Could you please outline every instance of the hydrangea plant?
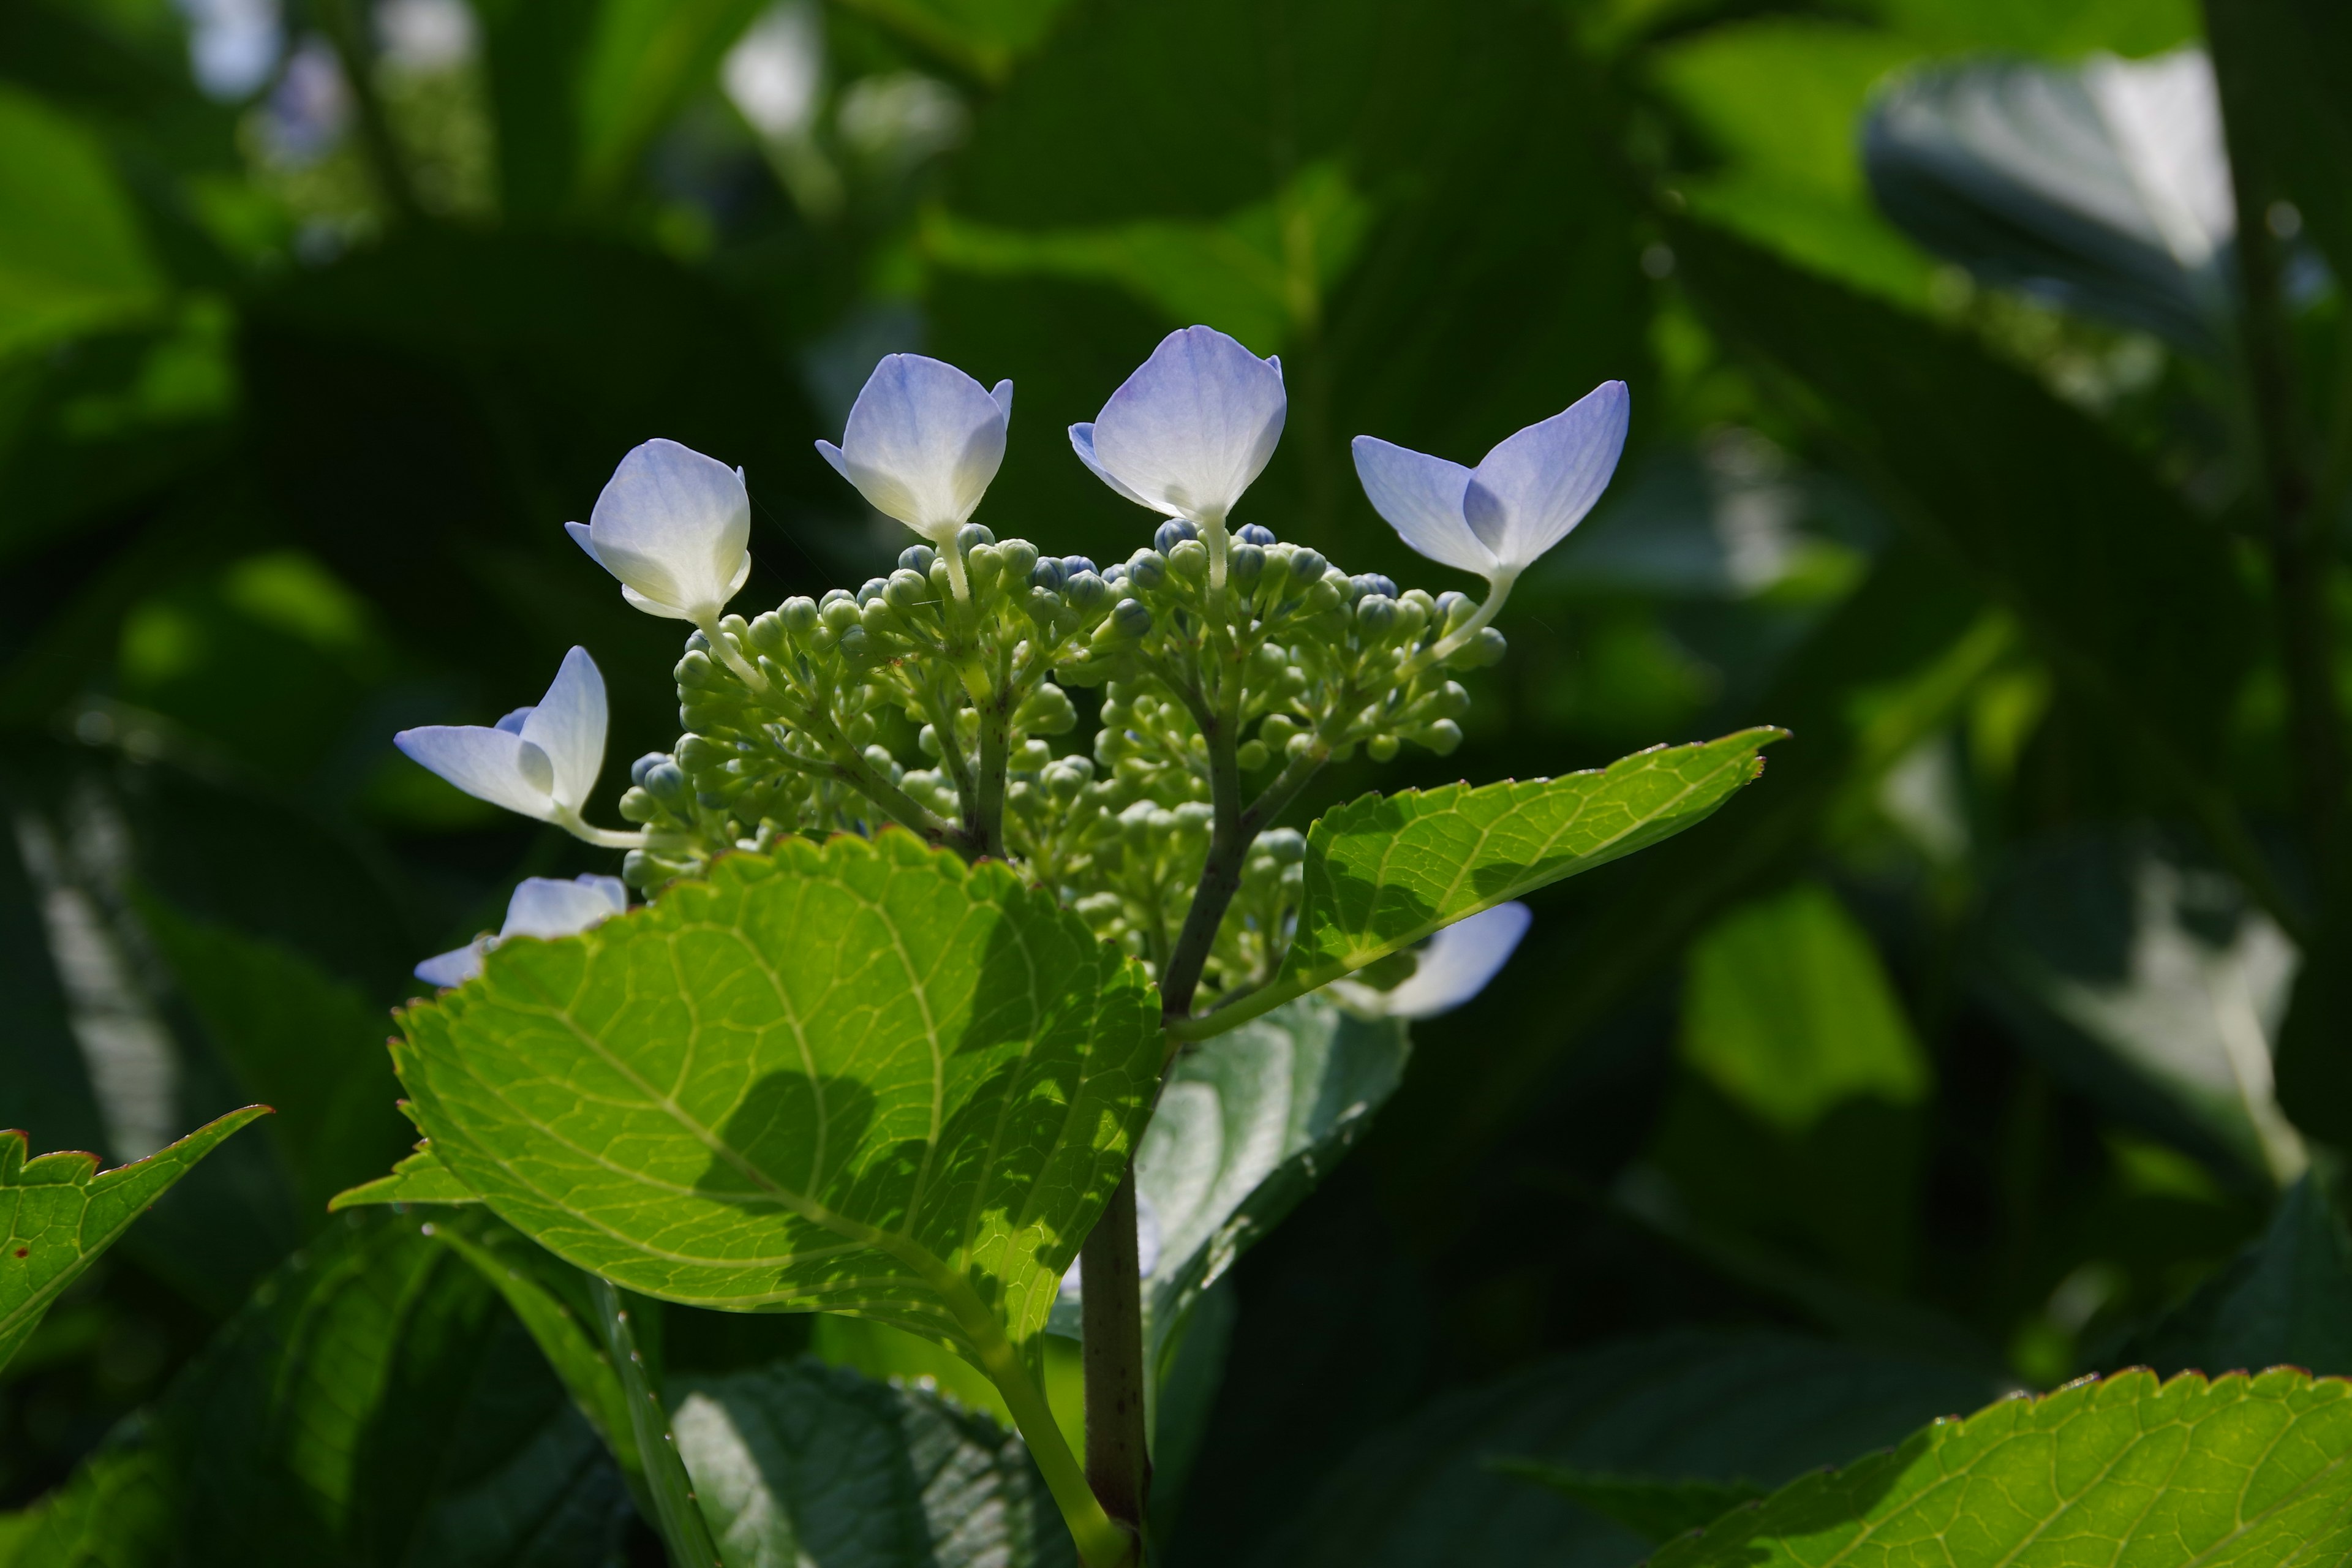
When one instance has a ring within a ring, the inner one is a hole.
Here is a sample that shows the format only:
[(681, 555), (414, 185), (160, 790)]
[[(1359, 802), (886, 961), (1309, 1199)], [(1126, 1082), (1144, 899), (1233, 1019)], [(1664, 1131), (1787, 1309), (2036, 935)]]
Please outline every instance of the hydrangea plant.
[[(1528, 928), (1520, 893), (1638, 848), (1703, 818), (1758, 773), (1769, 730), (1649, 752), (1565, 778), (1364, 796), (1303, 829), (1284, 816), (1328, 763), (1455, 750), (1472, 696), (1455, 677), (1506, 657), (1496, 617), (1518, 576), (1578, 525), (1610, 482), (1628, 430), (1628, 390), (1613, 381), (1498, 445), (1473, 468), (1361, 436), (1353, 455), (1371, 506), (1423, 557), (1485, 580), (1484, 596), (1400, 587), (1235, 516), (1284, 432), (1282, 365), (1200, 325), (1171, 334), (1070, 439), (1077, 458), (1143, 516), (1126, 561), (1055, 554), (975, 521), (1007, 444), (1013, 391), (914, 353), (883, 358), (824, 457), (870, 505), (916, 535), (887, 576), (744, 614), (751, 508), (743, 472), (665, 439), (630, 451), (573, 537), (637, 609), (692, 626), (676, 669), (682, 737), (632, 764), (616, 828), (585, 820), (605, 749), (606, 700), (595, 662), (575, 647), (541, 700), (488, 727), (425, 727), (396, 738), (406, 754), (467, 792), (623, 854), (619, 878), (525, 881), (500, 932), (418, 966), (443, 993), (405, 1011), (394, 1055), (425, 1142), (395, 1173), (346, 1200), (477, 1203), (599, 1282), (611, 1360), (627, 1377), (625, 1289), (709, 1308), (849, 1312), (917, 1332), (968, 1358), (1001, 1392), (1087, 1564), (1139, 1562), (1153, 1436), (1148, 1423), (1181, 1313), (1361, 1121), (1286, 1097), (1263, 1151), (1189, 1177), (1183, 1121), (1281, 1051), (1286, 1071), (1396, 1082), (1406, 1020), (1444, 1010), (1485, 985)], [(1076, 1328), (1084, 1345), (1085, 1458), (1072, 1453), (1042, 1394), (1045, 1335)], [(706, 1528), (660, 1484), (665, 1443), (635, 1458), (678, 1562), (711, 1561)], [(1334, 1045), (1344, 1018), (1385, 1031), (1375, 1047)], [(1099, 693), (1087, 742), (1074, 689)]]

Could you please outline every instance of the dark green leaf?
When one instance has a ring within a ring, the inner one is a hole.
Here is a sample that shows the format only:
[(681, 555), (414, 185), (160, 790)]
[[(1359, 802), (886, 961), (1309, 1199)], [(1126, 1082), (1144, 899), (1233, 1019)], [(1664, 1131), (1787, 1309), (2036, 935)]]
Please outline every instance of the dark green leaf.
[(2352, 163), (2352, 108), (2346, 104), (2342, 85), (2352, 67), (2352, 16), (2327, 0), (2214, 0), (2205, 7), (2225, 120), (2233, 152), (2242, 155), (2294, 206), (2339, 279), (2352, 275), (2352, 198), (2342, 172)]
[(2145, 1363), (2160, 1373), (2254, 1371), (2285, 1363), (2322, 1375), (2341, 1376), (2352, 1373), (2352, 1236), (2318, 1178), (2306, 1174), (2285, 1192), (2265, 1233), (2224, 1269), (2102, 1360), (2108, 1365)]
[(2352, 1385), (2280, 1369), (2253, 1379), (2182, 1376), (2162, 1385), (2147, 1371), (2074, 1384), (2043, 1398), (2005, 1400), (1964, 1421), (1937, 1421), (1892, 1452), (1795, 1483), (1755, 1508), (1731, 1514), (1698, 1539), (1673, 1542), (1654, 1560), (1654, 1568), (1763, 1568), (1841, 1563), (1868, 1568), (1927, 1560), (1956, 1568), (2027, 1568), (2089, 1560), (2155, 1568), (2275, 1568), (2337, 1562), (2352, 1548)]
[(268, 1103), (278, 1112), (271, 1126), (302, 1202), (302, 1216), (314, 1226), (324, 1222), (330, 1198), (377, 1169), (401, 1146), (408, 1131), (394, 1106), (398, 1088), (385, 1047), (390, 1031), (389, 1015), (285, 946), (190, 918), (152, 898), (141, 910), (179, 986), (247, 1095)]
[(1251, 1560), (1296, 1567), (1403, 1568), (1435, 1563), (1510, 1563), (1522, 1568), (1619, 1568), (1638, 1557), (1639, 1539), (1565, 1500), (1489, 1468), (1495, 1457), (1527, 1458), (1582, 1471), (1779, 1485), (1810, 1468), (1893, 1442), (1938, 1413), (1977, 1406), (1995, 1390), (1985, 1378), (1950, 1368), (1787, 1335), (1678, 1332), (1553, 1358), (1487, 1386), (1442, 1397), (1408, 1423), (1368, 1438), (1312, 1496), (1303, 1510)]
[(146, 247), (136, 216), (100, 145), (78, 125), (20, 91), (0, 87), (0, 352), (152, 311), (160, 304), (164, 285)]
[(225, 1139), (268, 1110), (266, 1106), (251, 1106), (217, 1119), (145, 1159), (100, 1173), (95, 1154), (63, 1151), (27, 1160), (27, 1140), (22, 1131), (0, 1131), (0, 1204), (9, 1216), (5, 1240), (0, 1240), (0, 1368), (22, 1347), (57, 1298), (154, 1202)]
[(854, 1563), (874, 1568), (1034, 1568), (1074, 1563), (1069, 1538), (1024, 1447), (992, 1419), (912, 1387), (890, 1386), (807, 1359), (725, 1376), (674, 1379), (669, 1389), (679, 1447), (728, 1568), (767, 1568), (770, 1564)]
[(2172, 788), (2200, 805), (2223, 717), (2253, 648), (2253, 616), (2222, 537), (2090, 418), (1954, 334), (1804, 274), (1722, 233), (1684, 222), (1673, 229), (1683, 276), (1705, 310), (1730, 340), (1809, 392), (1805, 406), (1885, 490), (1897, 514), (1964, 567), (2021, 622), (2062, 679), (2121, 719)]
[(1490, 1462), (1496, 1471), (1546, 1487), (1622, 1525), (1655, 1544), (1706, 1526), (1730, 1510), (1762, 1497), (1762, 1489), (1738, 1481), (1670, 1480), (1585, 1471), (1531, 1460), (1503, 1458)]

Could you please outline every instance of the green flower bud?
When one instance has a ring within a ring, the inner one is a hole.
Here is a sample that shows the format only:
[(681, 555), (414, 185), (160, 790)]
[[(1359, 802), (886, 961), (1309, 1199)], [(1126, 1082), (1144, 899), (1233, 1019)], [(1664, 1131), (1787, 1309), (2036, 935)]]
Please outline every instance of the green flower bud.
[(861, 608), (882, 597), (887, 591), (888, 584), (887, 578), (869, 578), (856, 592), (856, 602)]
[(929, 545), (918, 543), (906, 549), (898, 559), (898, 566), (928, 577), (938, 558), (935, 551)]
[(1076, 901), (1074, 910), (1097, 935), (1108, 933), (1123, 917), (1123, 902), (1118, 894), (1105, 891), (1087, 895)]
[(1139, 600), (1121, 600), (1097, 630), (1092, 640), (1096, 647), (1110, 647), (1138, 640), (1150, 632), (1153, 624), (1150, 613)]
[(1209, 566), (1209, 555), (1206, 546), (1197, 540), (1179, 541), (1166, 555), (1170, 570), (1190, 580), (1200, 581), (1206, 577)]
[(838, 647), (844, 660), (854, 667), (862, 667), (873, 662), (876, 653), (872, 641), (862, 625), (852, 625), (839, 634)]
[(1302, 597), (1297, 613), (1303, 616), (1311, 616), (1327, 613), (1343, 604), (1343, 578), (1336, 579), (1328, 575), (1311, 585)]
[(885, 637), (892, 635), (900, 624), (898, 616), (887, 597), (878, 596), (866, 603), (861, 611), (860, 618), (863, 628), (871, 636)]
[(1499, 663), (1507, 654), (1507, 646), (1502, 634), (1492, 626), (1484, 628), (1445, 661), (1450, 667), (1466, 669), (1485, 668)]
[(1100, 610), (1109, 602), (1112, 593), (1110, 586), (1095, 572), (1081, 571), (1071, 574), (1063, 591), (1063, 596), (1069, 605), (1083, 614), (1091, 615)]
[(1367, 641), (1375, 643), (1385, 641), (1395, 627), (1397, 617), (1397, 605), (1394, 600), (1377, 594), (1366, 594), (1356, 603), (1354, 616), (1359, 631)]
[(1439, 757), (1448, 755), (1460, 746), (1463, 737), (1461, 728), (1451, 719), (1442, 719), (1423, 728), (1412, 738)]
[(1137, 552), (1128, 562), (1128, 579), (1139, 592), (1148, 593), (1156, 591), (1166, 584), (1168, 559), (1153, 550), (1144, 549)]
[(642, 825), (652, 821), (661, 814), (661, 804), (648, 792), (641, 786), (633, 786), (623, 794), (617, 808), (625, 820)]
[(1400, 750), (1400, 742), (1394, 734), (1381, 733), (1369, 738), (1365, 743), (1366, 753), (1375, 762), (1385, 763), (1392, 760)]
[(967, 563), (973, 591), (982, 594), (992, 593), (1003, 579), (1004, 560), (993, 544), (982, 543), (973, 547), (968, 554)]
[(912, 610), (931, 598), (930, 584), (925, 576), (914, 571), (902, 568), (893, 573), (886, 589), (886, 601), (893, 609), (903, 612)]
[(1288, 714), (1278, 712), (1268, 715), (1261, 724), (1257, 734), (1269, 747), (1285, 748), (1291, 737), (1298, 732), (1301, 727), (1297, 721)]
[(1284, 748), (1286, 755), (1294, 760), (1305, 757), (1314, 747), (1314, 735), (1310, 732), (1302, 732), (1294, 735), (1286, 742)]
[(860, 624), (859, 607), (856, 602), (845, 594), (836, 599), (830, 592), (819, 611), (823, 624), (837, 636)]
[(696, 689), (708, 689), (722, 686), (724, 679), (705, 651), (697, 650), (687, 653), (673, 669), (677, 684), (682, 688)]
[(1397, 602), (1396, 624), (1392, 634), (1394, 640), (1407, 644), (1417, 643), (1429, 624), (1431, 614), (1426, 594), (1414, 597), (1420, 591), (1414, 590)]
[(1255, 773), (1266, 767), (1271, 760), (1266, 743), (1262, 740), (1252, 740), (1242, 744), (1236, 751), (1237, 765), (1243, 773)]
[(785, 628), (780, 616), (773, 610), (757, 616), (749, 625), (747, 639), (752, 647), (761, 653), (772, 656), (782, 655), (786, 647)]
[(1297, 829), (1285, 827), (1269, 830), (1261, 836), (1257, 847), (1281, 865), (1295, 865), (1303, 861), (1308, 846), (1306, 837)]
[(1039, 552), (1034, 545), (1025, 540), (1015, 539), (1006, 541), (995, 547), (1002, 559), (1003, 580), (1009, 583), (1019, 584), (1028, 579), (1034, 569), (1039, 558)]
[(1012, 768), (1024, 772), (1035, 772), (1046, 765), (1053, 759), (1050, 746), (1043, 740), (1032, 739), (1024, 742), (1013, 754), (1011, 763)]
[(1475, 614), (1478, 605), (1466, 595), (1456, 591), (1449, 591), (1439, 595), (1434, 604), (1434, 609), (1442, 617), (1440, 624), (1444, 632), (1450, 633), (1465, 622)]
[(1013, 721), (1020, 728), (1032, 735), (1056, 735), (1066, 733), (1075, 728), (1077, 717), (1075, 707), (1065, 691), (1052, 682), (1042, 682), (1023, 701), (1016, 710)]
[(935, 724), (923, 724), (918, 733), (918, 750), (926, 757), (936, 761), (943, 759), (944, 750)]
[(860, 747), (867, 747), (874, 742), (878, 727), (876, 718), (871, 713), (860, 713), (850, 719), (844, 728), (844, 732), (852, 744)]
[(1238, 543), (1231, 548), (1228, 558), (1228, 573), (1230, 577), (1246, 590), (1254, 587), (1261, 579), (1266, 565), (1266, 553), (1260, 546), (1251, 543)]
[(1213, 824), (1213, 807), (1206, 802), (1188, 801), (1174, 807), (1171, 814), (1177, 831), (1190, 837), (1206, 837)]
[(1433, 711), (1441, 719), (1457, 719), (1467, 713), (1471, 706), (1471, 698), (1466, 689), (1457, 682), (1448, 680), (1432, 695), (1430, 705)]

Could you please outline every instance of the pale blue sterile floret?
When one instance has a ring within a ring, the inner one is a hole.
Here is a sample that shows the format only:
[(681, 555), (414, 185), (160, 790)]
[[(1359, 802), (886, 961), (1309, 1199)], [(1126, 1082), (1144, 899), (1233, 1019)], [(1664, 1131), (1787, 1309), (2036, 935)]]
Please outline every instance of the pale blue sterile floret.
[(1352, 447), (1360, 479), (1372, 505), (1411, 547), (1428, 558), (1507, 584), (1571, 531), (1592, 508), (1608, 484), (1622, 454), (1630, 417), (1630, 396), (1624, 383), (1611, 380), (1559, 415), (1524, 428), (1493, 447), (1475, 469), (1366, 436), (1357, 437)]
[(584, 648), (571, 648), (540, 704), (513, 710), (492, 726), (426, 726), (398, 732), (394, 742), (404, 754), (470, 795), (524, 816), (562, 826), (593, 843), (624, 837), (587, 827), (579, 816), (601, 771), (608, 721), (606, 692), (600, 672)]
[(644, 612), (709, 627), (749, 576), (750, 503), (742, 472), (673, 441), (656, 438), (630, 450), (600, 494), (588, 524), (566, 522), (568, 534), (622, 584), (626, 602)]
[(1266, 465), (1281, 435), (1287, 409), (1279, 358), (1260, 359), (1235, 340), (1204, 325), (1171, 332), (1112, 395), (1093, 423), (1071, 426), (1072, 446), (1087, 467), (1122, 497), (1167, 516), (1182, 518), (1207, 529), (1223, 531), (1231, 510)]
[(885, 355), (865, 384), (849, 415), (841, 446), (816, 441), (818, 452), (876, 508), (945, 551), (975, 510), (1002, 464), (1013, 400), (1013, 383), (1007, 379), (990, 390), (953, 365), (914, 353)]
[(445, 987), (456, 986), (481, 973), (487, 952), (515, 935), (551, 939), (582, 932), (628, 909), (626, 889), (618, 878), (583, 874), (570, 880), (543, 878), (526, 878), (512, 894), (502, 928), (496, 935), (484, 935), (465, 947), (433, 956), (416, 965), (414, 973), (429, 984)]
[(1419, 951), (1414, 973), (1385, 993), (1355, 981), (1336, 981), (1329, 988), (1343, 1004), (1360, 1013), (1413, 1020), (1433, 1017), (1464, 1005), (1483, 991), (1512, 954), (1530, 926), (1531, 913), (1523, 902), (1503, 903), (1443, 928)]

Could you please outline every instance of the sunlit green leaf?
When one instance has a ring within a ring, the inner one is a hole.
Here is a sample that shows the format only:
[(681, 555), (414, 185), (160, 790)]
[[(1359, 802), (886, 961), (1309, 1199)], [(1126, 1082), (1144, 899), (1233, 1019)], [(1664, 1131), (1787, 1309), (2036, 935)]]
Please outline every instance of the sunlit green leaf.
[(1794, 1483), (1757, 1508), (1732, 1513), (1699, 1539), (1675, 1542), (1653, 1560), (1656, 1568), (1794, 1568), (1835, 1563), (1863, 1568), (1929, 1561), (1954, 1568), (2035, 1568), (2090, 1561), (2156, 1568), (2315, 1564), (2336, 1562), (2352, 1550), (2352, 1384), (2281, 1368), (2252, 1378), (2182, 1376), (2164, 1384), (2144, 1370), (2076, 1384), (2042, 1398), (2005, 1400), (1965, 1420), (1937, 1421), (1891, 1452)]
[(882, 1568), (1034, 1568), (1075, 1563), (1069, 1538), (1023, 1445), (992, 1420), (915, 1387), (887, 1385), (806, 1359), (722, 1376), (674, 1379), (667, 1389), (678, 1445), (727, 1568), (785, 1568), (793, 1563), (850, 1562)]
[(22, 1131), (0, 1131), (0, 1205), (9, 1215), (5, 1240), (0, 1240), (0, 1368), (22, 1347), (57, 1298), (157, 1199), (224, 1140), (268, 1110), (265, 1106), (251, 1106), (217, 1119), (145, 1159), (100, 1174), (97, 1156), (80, 1152), (58, 1152), (27, 1160), (27, 1140)]
[(479, 1204), (481, 1198), (447, 1170), (427, 1146), (400, 1160), (389, 1174), (348, 1189), (335, 1195), (327, 1205), (331, 1212), (378, 1204)]
[(675, 888), (655, 907), (563, 942), (503, 943), (480, 980), (406, 1012), (397, 1061), (436, 1156), (506, 1219), (571, 1262), (651, 1296), (739, 1310), (824, 1310), (869, 1316), (949, 1344), (999, 1376), (1011, 1343), (1033, 1353), (1060, 1278), (1108, 1194), (1141, 1121), (1160, 1051), (1154, 995), (1141, 974), (1069, 915), (993, 865), (971, 869), (897, 833), (723, 859), (708, 881)]
[(1465, 784), (1361, 798), (1318, 817), (1308, 833), (1304, 901), (1293, 943), (1276, 983), (1227, 1009), (1178, 1026), (1180, 1036), (1202, 1037), (1364, 967), (1466, 916), (1642, 849), (1705, 819), (1762, 771), (1760, 749), (1787, 732), (1755, 727), (1707, 743), (1651, 749), (1597, 770), (1553, 779), (1473, 787)]

